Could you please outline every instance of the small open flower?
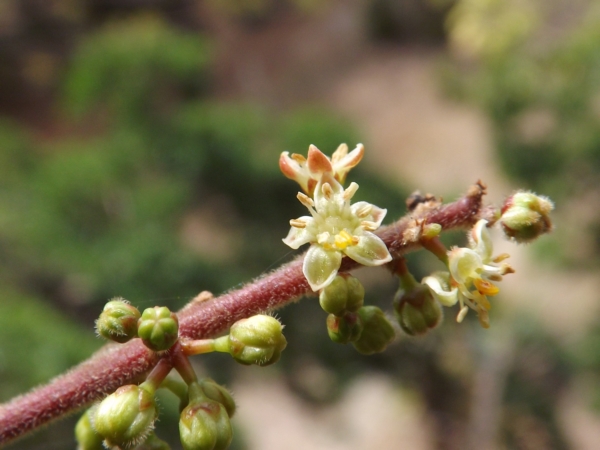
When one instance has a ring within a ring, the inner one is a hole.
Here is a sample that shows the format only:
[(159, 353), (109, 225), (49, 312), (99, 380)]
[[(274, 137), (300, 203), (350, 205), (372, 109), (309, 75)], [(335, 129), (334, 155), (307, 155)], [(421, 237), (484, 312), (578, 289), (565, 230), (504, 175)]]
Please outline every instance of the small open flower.
[(310, 212), (312, 216), (305, 216), (289, 221), (292, 227), (283, 242), (294, 250), (307, 243), (312, 244), (304, 258), (303, 271), (313, 291), (317, 291), (330, 284), (337, 274), (344, 255), (366, 266), (377, 266), (389, 262), (392, 258), (384, 242), (372, 232), (379, 227), (387, 211), (366, 202), (358, 202), (352, 205), (350, 201), (358, 188), (358, 184), (352, 182), (345, 191), (342, 186), (334, 177), (332, 171), (324, 171), (315, 189), (314, 200), (299, 192), (298, 199)]
[(360, 144), (353, 150), (349, 153), (347, 144), (341, 144), (333, 154), (331, 159), (326, 156), (315, 145), (310, 145), (307, 158), (299, 154), (292, 154), (290, 157), (289, 152), (283, 152), (280, 157), (279, 164), (281, 170), (285, 176), (299, 183), (303, 191), (310, 196), (312, 196), (315, 188), (321, 177), (324, 172), (332, 172), (335, 179), (342, 184), (344, 183), (347, 173), (360, 162), (364, 154), (364, 146)]
[(487, 297), (497, 295), (500, 288), (494, 283), (502, 280), (503, 275), (514, 272), (508, 264), (502, 262), (510, 255), (504, 254), (492, 258), (493, 246), (486, 226), (487, 220), (479, 220), (472, 229), (469, 248), (453, 248), (448, 254), (449, 260), (448, 264), (450, 273), (439, 273), (424, 278), (422, 282), (430, 288), (434, 296), (445, 306), (451, 306), (456, 303), (460, 303), (461, 308), (456, 321), (461, 322), (467, 313), (469, 307), (477, 311), (481, 325), (485, 328), (489, 328), (489, 319), (488, 312), (492, 306)]

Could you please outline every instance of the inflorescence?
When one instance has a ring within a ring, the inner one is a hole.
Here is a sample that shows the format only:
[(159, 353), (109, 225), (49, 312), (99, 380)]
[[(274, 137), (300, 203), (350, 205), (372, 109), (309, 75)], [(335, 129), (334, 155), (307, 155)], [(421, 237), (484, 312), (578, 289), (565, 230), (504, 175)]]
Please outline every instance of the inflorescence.
[[(380, 353), (394, 340), (396, 332), (391, 320), (380, 308), (364, 304), (365, 290), (358, 278), (340, 270), (344, 256), (366, 266), (388, 266), (398, 279), (399, 287), (393, 302), (394, 313), (401, 329), (408, 335), (421, 335), (441, 324), (443, 307), (460, 306), (456, 320), (461, 323), (469, 310), (475, 310), (484, 329), (489, 327), (490, 297), (499, 294), (498, 282), (514, 271), (506, 262), (508, 254), (494, 255), (489, 230), (497, 221), (507, 237), (518, 243), (529, 242), (552, 229), (549, 213), (554, 208), (550, 199), (520, 190), (508, 198), (501, 210), (491, 216), (494, 220), (478, 219), (470, 231), (468, 246), (446, 249), (439, 238), (443, 226), (414, 219), (414, 226), (405, 232), (405, 236), (436, 256), (446, 268), (425, 277), (419, 283), (410, 272), (402, 255), (392, 255), (383, 241), (376, 233), (388, 211), (365, 201), (350, 203), (359, 186), (354, 182), (343, 188), (348, 173), (363, 159), (364, 147), (360, 143), (352, 152), (342, 143), (330, 158), (311, 144), (307, 156), (282, 152), (279, 162), (283, 174), (298, 183), (303, 190), (296, 196), (311, 214), (290, 221), (291, 229), (283, 242), (294, 249), (311, 244), (303, 259), (303, 273), (311, 289), (318, 294), (321, 307), (327, 313), (326, 326), (330, 340), (342, 344), (350, 343), (362, 354)], [(106, 304), (96, 324), (97, 334), (118, 344), (137, 339), (158, 356), (158, 362), (140, 385), (124, 385), (86, 411), (77, 424), (75, 432), (80, 450), (121, 449), (169, 449), (169, 445), (154, 434), (154, 425), (158, 415), (154, 393), (159, 389), (168, 389), (180, 398), (179, 435), (184, 450), (218, 450), (228, 448), (232, 438), (231, 418), (235, 411), (235, 402), (227, 389), (208, 378), (198, 379), (188, 356), (217, 351), (228, 353), (240, 364), (265, 366), (277, 362), (287, 344), (279, 320), (267, 315), (258, 315), (243, 319), (232, 325), (229, 334), (215, 339), (189, 340), (180, 338), (178, 316), (165, 307), (146, 308), (142, 313), (123, 298), (115, 298)], [(169, 376), (173, 369), (180, 374), (182, 382)], [(435, 198), (429, 195), (423, 199), (435, 205)]]

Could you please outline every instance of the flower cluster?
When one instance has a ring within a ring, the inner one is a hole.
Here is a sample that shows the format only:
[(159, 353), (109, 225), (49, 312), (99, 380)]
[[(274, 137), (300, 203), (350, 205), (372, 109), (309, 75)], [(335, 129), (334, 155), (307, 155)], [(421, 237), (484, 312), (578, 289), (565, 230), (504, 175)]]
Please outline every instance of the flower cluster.
[(487, 221), (482, 219), (477, 222), (471, 231), (469, 247), (463, 248), (455, 247), (448, 252), (448, 266), (449, 272), (439, 272), (424, 278), (422, 282), (428, 286), (436, 299), (444, 306), (452, 306), (458, 302), (461, 307), (457, 317), (458, 322), (462, 321), (470, 308), (477, 312), (481, 325), (485, 328), (489, 328), (489, 319), (488, 312), (492, 306), (487, 297), (497, 295), (500, 288), (494, 283), (502, 280), (503, 275), (515, 272), (509, 265), (502, 262), (510, 255), (504, 254), (493, 257), (493, 245), (487, 227)]
[[(344, 255), (366, 266), (377, 266), (389, 262), (392, 258), (386, 246), (380, 238), (373, 233), (380, 226), (387, 211), (364, 201), (353, 204), (350, 201), (358, 189), (358, 184), (353, 182), (345, 190), (339, 180), (343, 181), (348, 171), (358, 163), (362, 157), (363, 148), (361, 144), (347, 155), (347, 147), (340, 146), (331, 160), (314, 146), (310, 147), (308, 157), (305, 161), (295, 154), (291, 159), (285, 152), (281, 157), (280, 164), (285, 174), (299, 183), (306, 192), (310, 193), (311, 180), (316, 182), (312, 192), (313, 198), (298, 192), (298, 199), (309, 211), (312, 216), (304, 216), (290, 221), (291, 229), (283, 242), (295, 250), (306, 243), (311, 244), (303, 262), (303, 272), (313, 291), (319, 291), (331, 283), (337, 274)], [(294, 161), (298, 164), (294, 166), (289, 162)]]

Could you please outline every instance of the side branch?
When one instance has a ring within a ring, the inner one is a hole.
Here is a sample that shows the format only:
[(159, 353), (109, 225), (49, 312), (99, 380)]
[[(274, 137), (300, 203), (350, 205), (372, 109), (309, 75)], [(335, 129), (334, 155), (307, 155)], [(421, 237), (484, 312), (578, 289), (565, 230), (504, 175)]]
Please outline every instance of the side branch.
[[(136, 382), (158, 362), (158, 357), (137, 339), (123, 345), (108, 345), (69, 372), (56, 378), (48, 384), (16, 398), (0, 407), (0, 446), (53, 420), (75, 411), (113, 391), (122, 385)], [(310, 292), (310, 288), (302, 272), (302, 255), (293, 261), (241, 288), (224, 294), (216, 298), (193, 302), (179, 312), (180, 336), (185, 339), (203, 339), (215, 336), (223, 332), (240, 319), (281, 307)], [(482, 208), (482, 198), (485, 193), (485, 186), (479, 182), (470, 188), (466, 195), (453, 203), (442, 205), (433, 198), (428, 198), (416, 205), (408, 215), (394, 223), (377, 231), (377, 235), (387, 244), (391, 254), (396, 257), (420, 247), (414, 233), (421, 225), (438, 222), (444, 230), (470, 228), (480, 217), (494, 222), (494, 210)], [(356, 268), (359, 264), (345, 257), (340, 270), (347, 271)]]

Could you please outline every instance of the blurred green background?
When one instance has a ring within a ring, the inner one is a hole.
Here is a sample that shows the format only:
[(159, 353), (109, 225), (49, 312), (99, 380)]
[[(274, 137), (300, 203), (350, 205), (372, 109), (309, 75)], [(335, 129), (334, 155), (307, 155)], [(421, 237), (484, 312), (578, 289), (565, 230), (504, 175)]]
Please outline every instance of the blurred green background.
[[(221, 355), (198, 358), (199, 370), (232, 387), (240, 403), (233, 449), (393, 449), (593, 449), (600, 434), (600, 326), (596, 274), (600, 244), (600, 9), (598, 2), (582, 0), (369, 0), (365, 1), (267, 0), (2, 0), (0, 8), (0, 401), (5, 401), (81, 362), (102, 344), (93, 334), (93, 323), (107, 299), (121, 295), (140, 308), (157, 305), (178, 309), (203, 289), (218, 294), (273, 269), (294, 256), (279, 240), (287, 234), (289, 220), (304, 213), (294, 198), (298, 188), (279, 173), (277, 159), (282, 150), (304, 154), (311, 142), (330, 155), (340, 142), (367, 144), (366, 159), (350, 176), (361, 185), (357, 197), (388, 209), (387, 223), (404, 214), (404, 199), (414, 188), (435, 189), (448, 200), (488, 173), (507, 192), (521, 186), (550, 196), (556, 201), (556, 232), (534, 244), (532, 255), (519, 246), (513, 266), (525, 276), (505, 279), (506, 293), (493, 304), (491, 331), (480, 330), (475, 319), (457, 326), (452, 310), (440, 328), (424, 338), (401, 337), (383, 354), (367, 357), (328, 341), (324, 314), (310, 298), (280, 311), (289, 345), (279, 365), (265, 370), (240, 368)], [(8, 447), (18, 449), (74, 449), (72, 417)], [(360, 270), (358, 275), (367, 287), (367, 301), (390, 311), (395, 282), (385, 271)], [(176, 404), (165, 396), (158, 434), (177, 448)], [(418, 277), (440, 268), (428, 254), (411, 255), (410, 265)], [(482, 136), (483, 145), (471, 150), (469, 136)], [(462, 243), (462, 234), (453, 234), (447, 242)]]

